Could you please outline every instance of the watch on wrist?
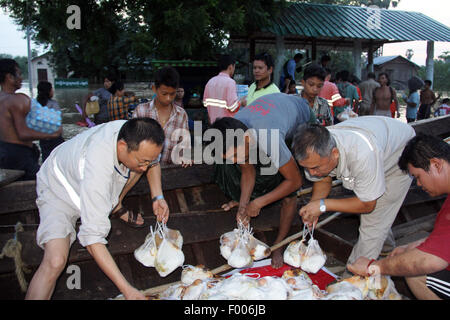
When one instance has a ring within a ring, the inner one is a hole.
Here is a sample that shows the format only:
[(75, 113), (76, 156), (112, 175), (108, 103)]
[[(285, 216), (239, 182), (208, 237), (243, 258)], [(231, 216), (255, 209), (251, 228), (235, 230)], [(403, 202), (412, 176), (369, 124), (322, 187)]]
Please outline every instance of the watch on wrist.
[(325, 199), (320, 199), (320, 204), (319, 209), (321, 213), (325, 213), (326, 211), (326, 206), (324, 200)]

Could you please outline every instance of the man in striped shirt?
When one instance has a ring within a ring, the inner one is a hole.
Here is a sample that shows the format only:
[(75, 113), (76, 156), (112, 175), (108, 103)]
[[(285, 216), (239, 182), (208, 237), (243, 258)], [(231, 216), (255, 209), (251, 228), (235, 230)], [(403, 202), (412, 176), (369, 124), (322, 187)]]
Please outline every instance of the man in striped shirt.
[(448, 195), (436, 218), (433, 230), (427, 238), (416, 241), (404, 246), (397, 247), (387, 258), (376, 261), (361, 257), (356, 260), (354, 264), (348, 266), (349, 270), (360, 275), (379, 275), (404, 276), (409, 287), (417, 299), (426, 300), (450, 299), (450, 249), (449, 245), (450, 239), (450, 145), (438, 138), (425, 135), (419, 135), (408, 142), (398, 162), (399, 168), (417, 179), (417, 184), (433, 197), (446, 194)]
[(235, 71), (235, 60), (229, 55), (222, 55), (219, 61), (219, 65), (220, 73), (209, 80), (205, 87), (203, 101), (204, 106), (207, 107), (209, 123), (213, 123), (217, 118), (228, 117), (233, 117), (235, 113), (239, 110), (240, 104), (237, 94), (236, 81), (232, 78)]
[(331, 112), (334, 118), (334, 107), (342, 107), (348, 104), (349, 104), (348, 99), (344, 98), (341, 96), (337, 87), (334, 83), (330, 81), (331, 77), (331, 70), (327, 68), (326, 69), (326, 77), (322, 88), (319, 94), (319, 97), (326, 99), (330, 107)]

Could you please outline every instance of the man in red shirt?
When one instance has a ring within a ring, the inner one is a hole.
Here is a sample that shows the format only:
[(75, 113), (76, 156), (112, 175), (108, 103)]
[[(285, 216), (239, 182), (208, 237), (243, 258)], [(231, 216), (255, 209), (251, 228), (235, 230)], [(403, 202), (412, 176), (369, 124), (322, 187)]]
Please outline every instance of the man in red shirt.
[(340, 95), (338, 87), (334, 83), (330, 81), (331, 77), (331, 70), (327, 68), (325, 70), (327, 74), (323, 85), (321, 90), (318, 96), (327, 100), (328, 104), (329, 104), (332, 115), (334, 116), (334, 107), (342, 107), (349, 104), (349, 99), (344, 98)]
[(428, 237), (395, 249), (387, 258), (376, 261), (361, 257), (352, 264), (347, 266), (348, 270), (356, 274), (364, 276), (381, 274), (395, 276), (404, 276), (409, 287), (417, 299), (425, 300), (450, 299), (450, 195), (450, 145), (440, 139), (425, 135), (418, 135), (408, 142), (398, 162), (400, 168), (416, 178), (417, 184), (433, 197), (447, 193), (447, 197), (437, 216), (433, 230)]

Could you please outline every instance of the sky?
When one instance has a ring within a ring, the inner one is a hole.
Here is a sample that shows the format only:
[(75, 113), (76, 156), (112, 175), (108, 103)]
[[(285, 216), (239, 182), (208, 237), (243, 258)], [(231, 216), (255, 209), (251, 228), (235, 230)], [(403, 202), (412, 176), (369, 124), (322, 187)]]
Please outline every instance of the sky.
[[(25, 32), (20, 31), (18, 26), (14, 24), (13, 20), (2, 10), (0, 10), (0, 53), (6, 53), (15, 56), (27, 56), (27, 45)], [(400, 0), (399, 5), (392, 10), (414, 11), (420, 12), (437, 21), (449, 27), (450, 27), (450, 0)], [(425, 65), (426, 57), (426, 41), (412, 41), (393, 44), (388, 44), (384, 45), (383, 56), (398, 55), (405, 56), (407, 49), (412, 49), (414, 54), (411, 60), (418, 65)], [(450, 43), (442, 42), (435, 42), (435, 59), (445, 51), (450, 51)], [(32, 49), (36, 49), (40, 55), (45, 52), (44, 48), (32, 43)]]

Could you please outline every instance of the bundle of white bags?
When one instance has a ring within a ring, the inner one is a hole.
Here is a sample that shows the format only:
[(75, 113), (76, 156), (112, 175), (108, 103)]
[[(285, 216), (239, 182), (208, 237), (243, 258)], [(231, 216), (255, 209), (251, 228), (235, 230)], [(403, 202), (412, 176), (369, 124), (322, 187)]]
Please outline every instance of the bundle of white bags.
[(253, 261), (257, 261), (270, 256), (271, 252), (270, 247), (253, 236), (252, 230), (249, 226), (245, 227), (242, 223), (238, 223), (238, 228), (224, 234), (220, 238), (220, 250), (221, 254), (227, 261), (228, 265), (235, 268), (243, 268), (252, 265)]
[(134, 251), (134, 257), (146, 267), (155, 267), (155, 268), (161, 277), (165, 277), (179, 267), (183, 265), (185, 258), (182, 250), (183, 238), (181, 234), (178, 230), (169, 229), (165, 224), (158, 221), (154, 231), (152, 226), (150, 226), (150, 232), (146, 237), (144, 243)]
[[(285, 263), (290, 265), (296, 268), (300, 268), (305, 271), (311, 273), (317, 273), (324, 265), (326, 261), (326, 256), (321, 249), (317, 241), (313, 237), (314, 228), (310, 231), (304, 224), (303, 235), (302, 240), (296, 240), (291, 242), (288, 246), (284, 252), (283, 258)], [(307, 235), (309, 234), (310, 238), (307, 245), (305, 244)]]

